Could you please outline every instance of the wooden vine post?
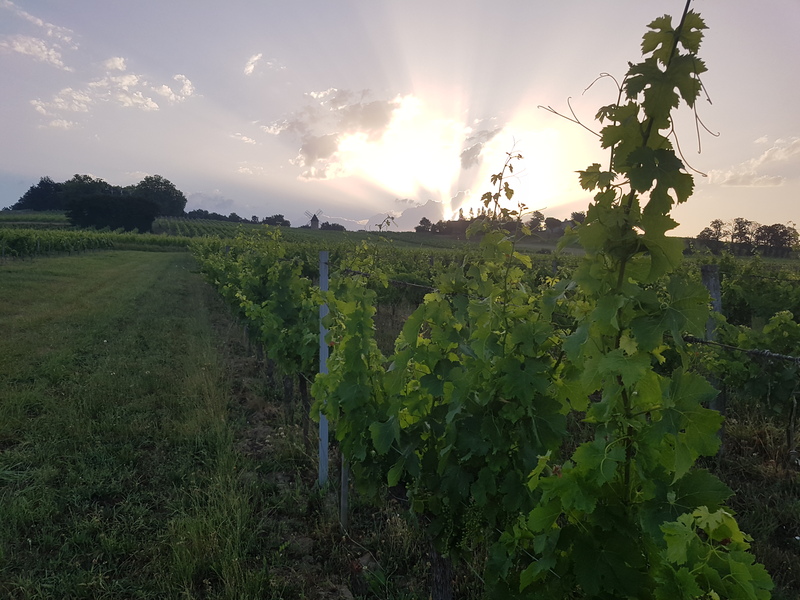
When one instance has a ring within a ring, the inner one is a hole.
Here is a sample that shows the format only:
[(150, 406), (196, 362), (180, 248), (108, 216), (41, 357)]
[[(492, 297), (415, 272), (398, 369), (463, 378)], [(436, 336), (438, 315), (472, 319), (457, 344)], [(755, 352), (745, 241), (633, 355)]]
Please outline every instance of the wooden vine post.
[[(711, 309), (713, 313), (722, 314), (721, 287), (719, 269), (719, 265), (713, 264), (705, 264), (701, 266), (701, 279), (703, 284), (708, 291), (711, 299)], [(726, 398), (725, 397), (724, 382), (722, 386), (716, 378), (709, 378), (713, 386), (720, 390), (719, 395), (710, 402), (709, 407), (725, 415)], [(711, 313), (706, 323), (706, 333), (705, 337), (706, 341), (716, 341), (716, 321)], [(722, 439), (724, 431), (724, 423), (719, 430), (719, 435)]]

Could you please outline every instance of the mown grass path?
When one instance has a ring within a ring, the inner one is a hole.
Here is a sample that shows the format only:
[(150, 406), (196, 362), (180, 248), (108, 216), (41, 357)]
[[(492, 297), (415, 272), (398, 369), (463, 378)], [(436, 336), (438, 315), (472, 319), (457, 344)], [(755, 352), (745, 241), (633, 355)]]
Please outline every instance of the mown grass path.
[(259, 526), (248, 488), (237, 475), (238, 464), (227, 415), (230, 386), (214, 338), (212, 324), (223, 312), (213, 292), (204, 284), (189, 253), (151, 253), (119, 251), (0, 264), (0, 598), (118, 598), (261, 597), (269, 586), (267, 568), (258, 546)]

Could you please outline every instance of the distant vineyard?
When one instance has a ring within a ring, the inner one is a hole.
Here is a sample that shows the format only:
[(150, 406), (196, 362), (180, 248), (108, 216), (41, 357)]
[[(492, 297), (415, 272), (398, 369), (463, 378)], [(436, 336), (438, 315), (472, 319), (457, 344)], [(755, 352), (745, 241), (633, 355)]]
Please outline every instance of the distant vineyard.
[(88, 230), (64, 230), (2, 227), (0, 231), (0, 259), (27, 258), (65, 253), (81, 252), (93, 250), (131, 248), (140, 249), (185, 249), (189, 242), (189, 238), (130, 233), (108, 232), (100, 232)]
[(256, 224), (227, 222), (208, 219), (192, 219), (180, 217), (158, 217), (153, 225), (153, 233), (191, 238), (216, 236), (222, 238), (231, 238), (236, 236), (238, 232), (254, 230), (264, 226)]

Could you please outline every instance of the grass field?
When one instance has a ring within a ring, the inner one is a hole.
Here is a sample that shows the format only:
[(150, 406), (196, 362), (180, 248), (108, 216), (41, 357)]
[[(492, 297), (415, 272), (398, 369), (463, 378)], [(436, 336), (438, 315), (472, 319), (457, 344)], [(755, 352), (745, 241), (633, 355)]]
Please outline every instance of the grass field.
[(269, 590), (268, 566), (261, 555), (259, 504), (250, 502), (254, 490), (240, 478), (241, 458), (235, 451), (228, 412), (230, 386), (213, 331), (221, 310), (197, 274), (187, 253), (104, 252), (80, 257), (65, 257), (5, 265), (0, 270), (0, 524), (0, 598), (101, 598), (256, 597)]

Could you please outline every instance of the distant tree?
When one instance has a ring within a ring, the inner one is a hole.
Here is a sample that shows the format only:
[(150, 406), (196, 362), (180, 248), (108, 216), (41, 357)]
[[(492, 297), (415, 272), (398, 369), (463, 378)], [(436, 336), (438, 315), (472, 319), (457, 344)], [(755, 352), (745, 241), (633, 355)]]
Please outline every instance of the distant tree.
[(790, 249), (798, 243), (798, 231), (793, 227), (781, 224), (774, 224), (767, 226), (759, 226), (755, 231), (753, 235), (754, 243), (759, 246), (764, 246), (779, 249)]
[(527, 225), (531, 230), (532, 232), (536, 232), (541, 231), (545, 220), (544, 214), (539, 211), (534, 211), (531, 215), (530, 219), (528, 220)]
[(723, 222), (717, 219), (717, 225), (715, 228), (713, 220), (711, 226), (705, 228), (695, 237), (699, 242), (714, 254), (719, 254), (724, 247), (725, 243), (721, 240), (722, 232), (721, 227)]
[(133, 191), (134, 195), (154, 203), (158, 206), (160, 216), (183, 216), (187, 200), (184, 194), (179, 190), (170, 181), (159, 175), (147, 176), (140, 182), (134, 186)]
[(227, 220), (233, 222), (242, 222), (242, 218), (237, 214), (233, 212), (228, 215)]
[(582, 223), (584, 222), (586, 217), (586, 213), (582, 211), (578, 211), (576, 212), (572, 212), (570, 216), (570, 220), (576, 223)]
[(97, 196), (119, 196), (123, 195), (123, 189), (117, 186), (112, 185), (99, 178), (95, 178), (89, 175), (75, 174), (72, 178), (62, 183), (62, 188), (64, 196), (64, 205), (66, 209), (69, 209), (72, 203), (89, 198)]
[(562, 227), (562, 221), (556, 218), (552, 217), (547, 217), (544, 221), (545, 228), (549, 232), (554, 232)]
[(458, 213), (458, 219), (459, 221), (463, 221), (467, 219), (465, 218), (464, 214), (463, 207), (460, 207)]
[(258, 224), (259, 222), (259, 218), (255, 215), (253, 215), (250, 220), (251, 223)]
[(291, 227), (290, 222), (281, 214), (276, 214), (269, 217), (265, 217), (260, 223), (273, 226), (284, 227)]
[(749, 220), (740, 217), (733, 220), (730, 233), (731, 241), (735, 243), (744, 244), (753, 244), (754, 240), (753, 234), (759, 225)]
[(130, 196), (96, 194), (75, 198), (70, 202), (70, 206), (66, 213), (68, 219), (72, 225), (87, 228), (108, 228), (113, 230), (122, 229), (129, 231), (136, 229), (143, 232), (152, 230), (152, 224), (158, 214), (159, 208), (154, 203), (144, 199)]
[(451, 226), (449, 221), (440, 220), (433, 224), (432, 223), (431, 230), (432, 233), (447, 234), (451, 234)]
[[(188, 212), (184, 215), (188, 218), (199, 219), (204, 219), (224, 221), (230, 221), (229, 217), (215, 212), (210, 212), (204, 209), (195, 209)], [(239, 219), (238, 215), (234, 214), (237, 220)]]
[(696, 237), (696, 239), (704, 241), (711, 241), (716, 242), (720, 241), (718, 236), (716, 232), (710, 227), (705, 227)]
[(319, 230), (347, 231), (343, 225), (336, 223), (331, 223), (326, 221), (319, 225)]
[(25, 193), (11, 208), (14, 210), (31, 210), (36, 211), (59, 210), (65, 210), (63, 184), (54, 182), (50, 177), (42, 177), (36, 185), (32, 185)]
[(419, 224), (415, 227), (415, 231), (419, 233), (429, 232), (431, 231), (432, 223), (428, 218), (424, 217), (420, 219)]
[(709, 238), (717, 241), (723, 241), (723, 239), (730, 236), (730, 226), (726, 224), (720, 219), (715, 219), (711, 221), (709, 228), (712, 233), (713, 237)]

